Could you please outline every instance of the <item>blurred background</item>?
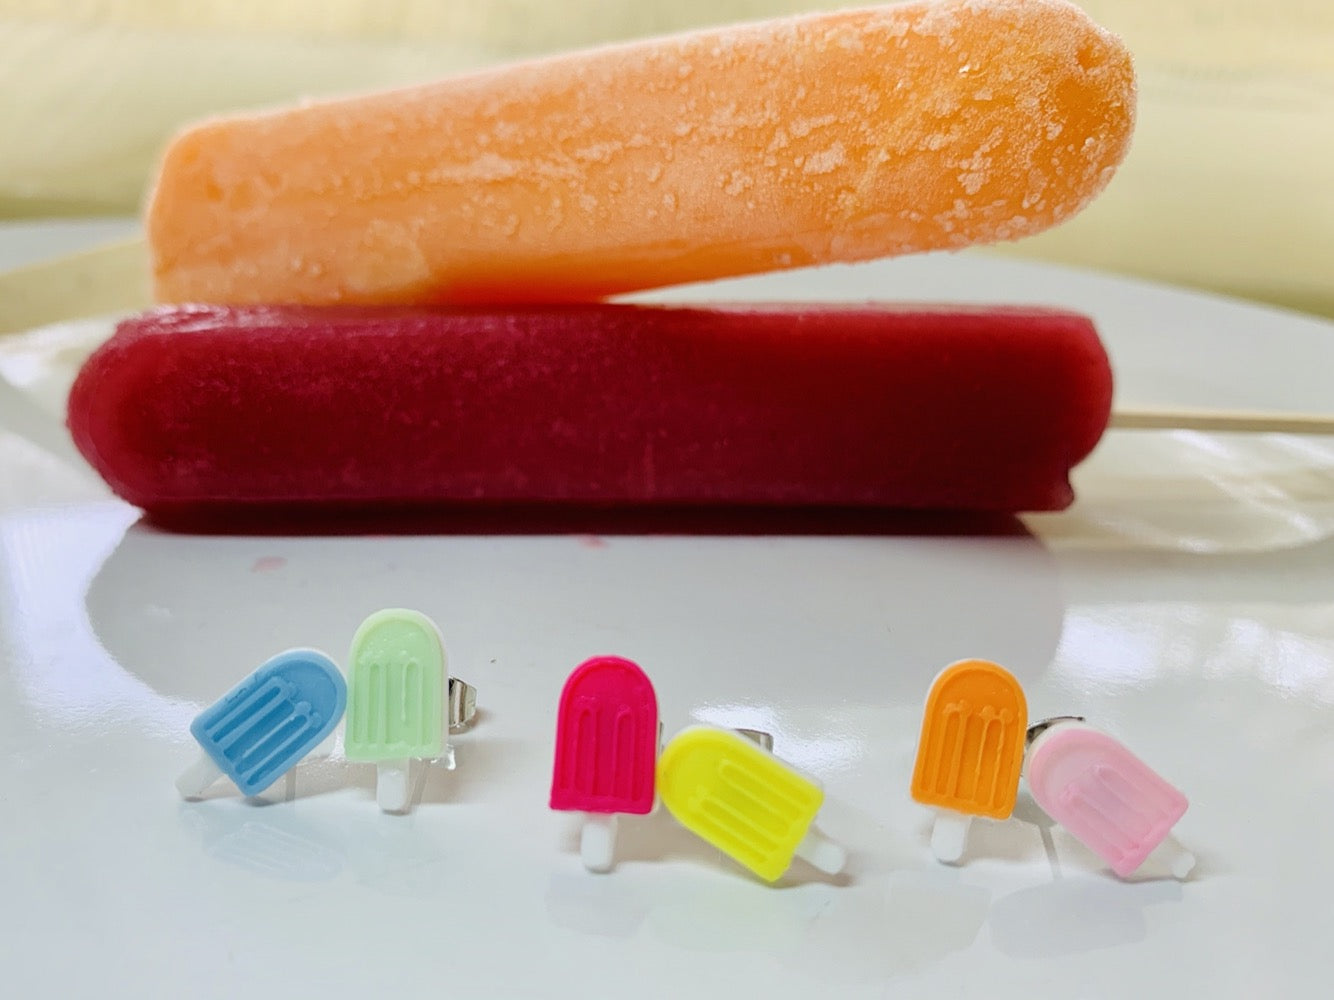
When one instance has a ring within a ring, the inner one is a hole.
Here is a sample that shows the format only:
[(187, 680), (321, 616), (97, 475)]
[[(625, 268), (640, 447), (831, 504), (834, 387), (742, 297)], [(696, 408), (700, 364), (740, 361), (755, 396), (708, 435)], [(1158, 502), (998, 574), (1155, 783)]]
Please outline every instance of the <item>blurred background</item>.
[[(744, 19), (843, 6), (831, 0), (0, 0), (0, 220), (135, 214), (163, 142), (181, 124), (215, 112), (277, 105), (294, 99), (423, 81), (458, 71), (569, 48)], [(1136, 57), (1141, 87), (1140, 119), (1131, 156), (1105, 194), (1078, 218), (1052, 232), (996, 251), (1160, 279), (1334, 316), (1334, 4), (1327, 0), (1080, 0), (1095, 20), (1124, 37)]]

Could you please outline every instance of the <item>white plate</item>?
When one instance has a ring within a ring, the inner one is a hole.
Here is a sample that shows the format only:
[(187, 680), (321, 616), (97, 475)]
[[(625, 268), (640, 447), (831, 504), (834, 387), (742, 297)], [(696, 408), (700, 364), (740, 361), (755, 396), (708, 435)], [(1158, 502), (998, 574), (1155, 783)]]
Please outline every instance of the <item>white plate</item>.
[[(149, 530), (84, 473), (12, 434), (0, 434), (0, 955), (7, 996), (269, 996), (654, 997), (965, 996), (969, 997), (1322, 996), (1329, 986), (1334, 753), (1334, 443), (1323, 439), (1112, 433), (1076, 479), (1080, 499), (1068, 513), (1026, 519), (1028, 530), (981, 537), (899, 534), (545, 535), (323, 538), (174, 536)], [(825, 781), (823, 828), (853, 851), (849, 876), (829, 881), (798, 865), (780, 887), (765, 887), (659, 815), (622, 822), (621, 860), (611, 876), (586, 875), (573, 851), (571, 818), (546, 809), (556, 695), (568, 669), (597, 652), (632, 656), (653, 676), (669, 732), (694, 719), (769, 730), (779, 754)], [(195, 711), (276, 650), (312, 644), (341, 657), (361, 616), (387, 604), (419, 607), (442, 624), (454, 671), (478, 686), (482, 721), (457, 741), (457, 769), (421, 771), (418, 804), (406, 818), (378, 813), (366, 771), (333, 761), (305, 766), (264, 806), (225, 793), (194, 806), (178, 802), (171, 781), (194, 757), (186, 726)], [(927, 813), (906, 795), (923, 695), (936, 670), (964, 655), (1000, 660), (1026, 683), (1032, 716), (1078, 711), (1113, 732), (1188, 793), (1193, 805), (1177, 830), (1201, 860), (1192, 880), (1120, 882), (1023, 799), (1016, 820), (979, 829), (964, 867), (936, 866), (926, 848)], [(1334, 328), (1315, 320), (1093, 274), (963, 254), (776, 276), (707, 291), (721, 297), (994, 299), (1074, 304), (1097, 317), (1116, 361), (1122, 400), (1200, 405), (1328, 409)], [(0, 427), (33, 420), (0, 399)]]

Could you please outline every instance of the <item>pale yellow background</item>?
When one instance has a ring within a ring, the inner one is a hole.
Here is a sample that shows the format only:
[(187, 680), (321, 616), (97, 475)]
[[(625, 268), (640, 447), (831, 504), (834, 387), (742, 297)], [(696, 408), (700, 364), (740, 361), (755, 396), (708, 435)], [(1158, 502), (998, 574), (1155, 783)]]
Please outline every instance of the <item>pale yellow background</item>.
[[(467, 68), (592, 43), (773, 14), (847, 5), (827, 0), (91, 0), (0, 0), (0, 216), (134, 212), (164, 139), (180, 124), (211, 112), (286, 102), (297, 97), (419, 81)], [(1123, 36), (1136, 56), (1141, 82), (1140, 122), (1131, 156), (1105, 195), (1075, 222), (1006, 251), (1156, 277), (1334, 315), (1334, 0), (1082, 0), (1095, 19)]]

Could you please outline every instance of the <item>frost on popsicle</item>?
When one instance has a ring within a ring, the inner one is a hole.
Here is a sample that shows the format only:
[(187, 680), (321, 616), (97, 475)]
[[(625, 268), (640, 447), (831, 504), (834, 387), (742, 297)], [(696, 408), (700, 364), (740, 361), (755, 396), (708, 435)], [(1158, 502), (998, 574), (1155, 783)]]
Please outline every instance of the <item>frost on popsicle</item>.
[(800, 266), (1020, 239), (1072, 217), (1104, 188), (1127, 151), (1134, 122), (1135, 78), (1127, 49), (1067, 0), (939, 0), (795, 17), (581, 52), (407, 89), (198, 124), (170, 144), (152, 193), (147, 222), (158, 298), (164, 302), (422, 303), (586, 300), (631, 290)]

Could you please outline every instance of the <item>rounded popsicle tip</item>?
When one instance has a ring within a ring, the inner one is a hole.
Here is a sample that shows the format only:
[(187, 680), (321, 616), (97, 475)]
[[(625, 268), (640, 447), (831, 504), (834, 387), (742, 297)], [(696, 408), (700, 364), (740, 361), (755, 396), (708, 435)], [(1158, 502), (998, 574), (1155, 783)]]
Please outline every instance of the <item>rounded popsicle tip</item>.
[[(269, 199), (269, 185), (280, 179), (275, 175), (264, 176), (259, 159), (246, 156), (245, 144), (254, 137), (235, 130), (235, 123), (249, 115), (211, 118), (187, 125), (170, 138), (148, 192), (144, 213), (153, 297), (157, 303), (273, 301), (271, 297), (248, 295), (243, 278), (246, 263), (230, 264), (247, 252), (246, 232), (262, 226)], [(189, 245), (188, 234), (209, 234), (209, 251), (198, 255)]]
[[(1039, 233), (1076, 215), (1105, 188), (1128, 152), (1134, 127), (1137, 92), (1132, 56), (1124, 43), (1067, 0), (949, 0), (920, 5), (914, 31), (919, 37), (906, 112), (885, 122), (885, 148), (905, 176), (916, 172), (902, 167), (915, 162), (923, 177), (930, 176), (915, 237), (916, 249), (965, 246), (1017, 240)], [(897, 184), (886, 191), (886, 199), (899, 197)]]
[(136, 506), (145, 506), (163, 488), (163, 463), (152, 461), (153, 414), (131, 408), (136, 399), (152, 399), (151, 387), (159, 383), (159, 366), (151, 351), (143, 350), (143, 337), (136, 334), (130, 323), (120, 323), (114, 336), (99, 346), (81, 366), (68, 395), (66, 424), (77, 450), (119, 497)]
[(399, 652), (399, 646), (415, 655), (428, 654), (431, 660), (430, 666), (436, 666), (435, 660), (444, 660), (443, 636), (437, 623), (425, 614), (413, 609), (392, 607), (381, 609), (367, 616), (358, 626), (352, 641), (353, 652), (364, 651), (374, 655), (387, 655), (390, 651)]

